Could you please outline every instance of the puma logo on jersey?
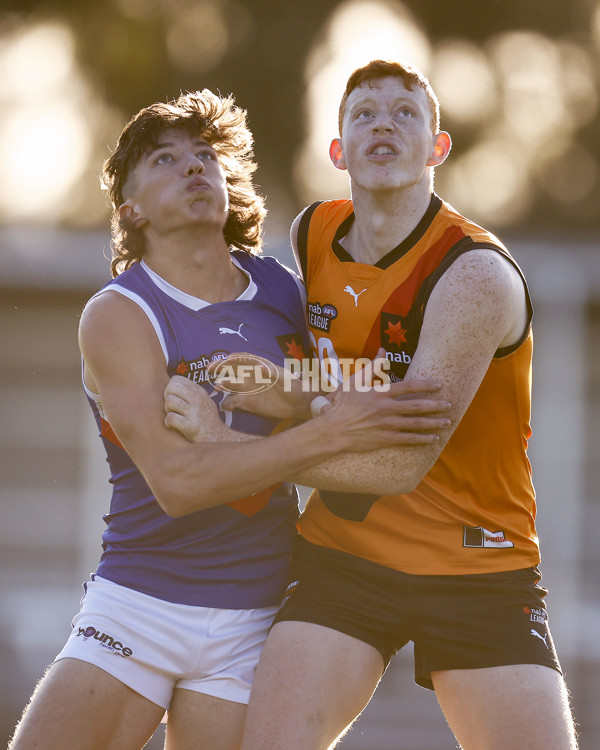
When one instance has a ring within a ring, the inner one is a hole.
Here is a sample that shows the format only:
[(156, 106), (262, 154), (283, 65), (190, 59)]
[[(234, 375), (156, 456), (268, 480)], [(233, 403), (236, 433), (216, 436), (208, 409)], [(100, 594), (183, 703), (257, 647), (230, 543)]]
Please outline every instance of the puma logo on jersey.
[(542, 640), (547, 649), (549, 647), (547, 643), (546, 640), (547, 635), (543, 636), (537, 631), (533, 628), (532, 628), (530, 632), (532, 636), (536, 636), (541, 640)]
[(360, 292), (356, 293), (353, 288), (349, 285), (348, 285), (342, 290), (350, 294), (354, 299), (355, 303), (355, 307), (357, 307), (358, 303), (358, 297), (368, 289), (364, 289)]
[(227, 327), (219, 327), (219, 334), (229, 334), (236, 335), (240, 336), (243, 340), (248, 341), (246, 337), (241, 333), (241, 328), (245, 324), (241, 323), (237, 331)]

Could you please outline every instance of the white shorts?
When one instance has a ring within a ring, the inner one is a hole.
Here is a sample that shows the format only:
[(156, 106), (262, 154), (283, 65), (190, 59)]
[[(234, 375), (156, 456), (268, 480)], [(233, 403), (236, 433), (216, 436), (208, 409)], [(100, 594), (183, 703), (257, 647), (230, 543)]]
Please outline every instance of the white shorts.
[(160, 707), (169, 709), (174, 688), (183, 688), (238, 703), (248, 703), (255, 668), (277, 607), (246, 610), (233, 610), (199, 607), (172, 603), (155, 598), (95, 576), (87, 585), (80, 611), (72, 621), (73, 631), (66, 644), (55, 659), (74, 658), (96, 665)]

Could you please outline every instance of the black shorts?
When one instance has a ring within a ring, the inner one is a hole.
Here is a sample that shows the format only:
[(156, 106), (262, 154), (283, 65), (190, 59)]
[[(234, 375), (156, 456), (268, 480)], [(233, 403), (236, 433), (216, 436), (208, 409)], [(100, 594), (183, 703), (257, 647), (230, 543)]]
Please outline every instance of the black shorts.
[(334, 629), (370, 644), (380, 652), (386, 666), (393, 655), (410, 641), (414, 643), (415, 683), (432, 690), (431, 671), (469, 669), (519, 664), (539, 664), (561, 671), (549, 628), (544, 598), (548, 591), (539, 585), (540, 574), (536, 568), (489, 574), (429, 576), (404, 574), (345, 553), (314, 545), (299, 537), (293, 555), (290, 584), (275, 621), (304, 621)]

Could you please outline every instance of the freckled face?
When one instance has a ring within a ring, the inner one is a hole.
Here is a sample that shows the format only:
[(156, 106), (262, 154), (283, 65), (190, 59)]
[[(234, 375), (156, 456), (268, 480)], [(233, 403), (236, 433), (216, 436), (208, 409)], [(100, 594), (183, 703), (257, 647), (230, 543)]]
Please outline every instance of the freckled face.
[(426, 93), (419, 86), (410, 91), (398, 77), (388, 77), (367, 82), (353, 90), (347, 100), (341, 139), (345, 164), (349, 172), (353, 189), (360, 188), (372, 191), (404, 188), (430, 178), (427, 163), (432, 155), (436, 140), (432, 128), (432, 118)]
[(200, 137), (194, 136), (181, 129), (174, 128), (163, 131), (159, 136), (156, 147), (144, 154), (134, 169), (124, 188), (124, 196), (136, 209), (144, 224), (161, 233), (166, 231), (200, 223), (215, 224), (222, 228), (226, 222), (228, 210), (228, 194), (225, 174), (212, 147)]

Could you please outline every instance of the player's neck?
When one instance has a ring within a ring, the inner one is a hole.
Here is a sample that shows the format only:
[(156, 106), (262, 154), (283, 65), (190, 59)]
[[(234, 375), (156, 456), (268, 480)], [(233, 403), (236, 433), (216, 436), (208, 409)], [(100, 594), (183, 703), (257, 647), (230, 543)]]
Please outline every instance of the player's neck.
[(201, 237), (182, 236), (177, 243), (171, 237), (168, 242), (153, 242), (143, 258), (148, 266), (171, 285), (186, 293), (212, 303), (234, 300), (243, 292), (248, 282), (247, 276), (232, 262), (229, 248), (221, 234), (211, 238), (207, 236)]
[(423, 218), (431, 201), (431, 189), (425, 190), (383, 193), (353, 193), (353, 201), (355, 220), (348, 234), (341, 242), (344, 247), (357, 262), (375, 264), (408, 237)]

